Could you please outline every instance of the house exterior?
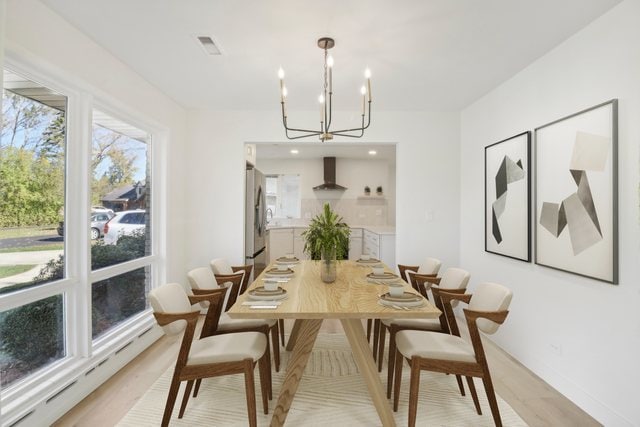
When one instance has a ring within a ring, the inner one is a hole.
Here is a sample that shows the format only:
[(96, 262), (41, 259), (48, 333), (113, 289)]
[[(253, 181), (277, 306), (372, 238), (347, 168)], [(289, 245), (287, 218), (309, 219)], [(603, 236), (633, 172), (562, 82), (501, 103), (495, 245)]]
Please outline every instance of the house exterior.
[(106, 194), (101, 200), (103, 206), (116, 212), (127, 210), (142, 209), (146, 207), (146, 185), (144, 180), (138, 182), (120, 187)]

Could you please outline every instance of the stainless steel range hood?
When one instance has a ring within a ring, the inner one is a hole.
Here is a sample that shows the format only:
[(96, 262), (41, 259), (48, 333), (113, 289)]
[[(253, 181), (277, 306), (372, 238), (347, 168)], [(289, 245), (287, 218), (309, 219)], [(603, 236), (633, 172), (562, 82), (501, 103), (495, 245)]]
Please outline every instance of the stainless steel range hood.
[(313, 187), (313, 190), (338, 190), (343, 191), (347, 189), (347, 188), (337, 184), (336, 181), (336, 157), (323, 157), (324, 167), (324, 183), (320, 185)]

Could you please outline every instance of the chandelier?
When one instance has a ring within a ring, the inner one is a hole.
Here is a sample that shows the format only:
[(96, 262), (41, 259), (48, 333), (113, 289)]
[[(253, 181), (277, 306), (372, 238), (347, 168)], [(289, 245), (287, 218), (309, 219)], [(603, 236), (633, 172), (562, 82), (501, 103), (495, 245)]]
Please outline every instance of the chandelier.
[[(334, 47), (335, 42), (332, 38), (326, 37), (318, 39), (317, 43), (318, 47), (324, 50), (324, 75), (323, 90), (317, 99), (320, 104), (320, 127), (316, 130), (295, 128), (289, 127), (287, 118), (286, 107), (286, 100), (288, 93), (287, 89), (284, 83), (284, 70), (280, 67), (278, 74), (280, 82), (282, 118), (286, 137), (291, 140), (314, 136), (318, 136), (322, 142), (333, 139), (333, 136), (341, 136), (355, 138), (361, 138), (364, 134), (364, 130), (369, 127), (371, 119), (371, 73), (368, 67), (365, 71), (366, 86), (362, 86), (360, 91), (362, 95), (362, 103), (361, 126), (349, 129), (331, 130), (332, 116), (332, 98), (333, 94), (332, 81), (332, 71), (334, 63), (333, 58), (328, 54), (328, 50)], [(293, 132), (293, 137), (288, 133)]]

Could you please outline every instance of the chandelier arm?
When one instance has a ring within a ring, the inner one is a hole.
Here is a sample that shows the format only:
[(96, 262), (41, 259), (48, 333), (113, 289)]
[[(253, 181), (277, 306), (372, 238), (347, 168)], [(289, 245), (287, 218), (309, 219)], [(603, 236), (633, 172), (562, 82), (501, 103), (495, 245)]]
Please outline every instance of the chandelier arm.
[(323, 133), (319, 131), (317, 131), (304, 129), (290, 128), (286, 127), (288, 128), (284, 128), (288, 131), (297, 132), (302, 132), (307, 133), (311, 136), (314, 135), (318, 135)]
[(332, 132), (332, 135), (335, 136), (339, 136), (353, 138), (360, 138), (362, 137), (364, 133), (362, 132), (358, 135), (343, 134), (343, 133)]
[(292, 137), (293, 136), (289, 136), (287, 132), (285, 132), (286, 136), (289, 140), (294, 140), (298, 139), (305, 138), (312, 136), (320, 135), (321, 133), (319, 132), (296, 136)]
[[(363, 130), (363, 131), (368, 128), (371, 122), (371, 102), (369, 99), (368, 104), (368, 121), (366, 126), (363, 126)], [(363, 125), (364, 125), (364, 119), (363, 121)]]

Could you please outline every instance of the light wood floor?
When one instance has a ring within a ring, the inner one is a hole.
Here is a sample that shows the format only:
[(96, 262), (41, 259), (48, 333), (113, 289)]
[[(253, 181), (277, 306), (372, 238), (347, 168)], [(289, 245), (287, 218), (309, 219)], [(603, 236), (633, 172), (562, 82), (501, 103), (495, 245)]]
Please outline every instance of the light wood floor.
[[(56, 426), (113, 426), (120, 420), (156, 380), (175, 362), (180, 342), (178, 338), (164, 336), (96, 390), (54, 424)], [(530, 426), (599, 426), (599, 423), (487, 339), (483, 341), (496, 391)], [(325, 320), (320, 332), (329, 333), (343, 333), (341, 325), (338, 321)], [(291, 331), (291, 322), (284, 329)], [(462, 330), (464, 322), (459, 322)]]

